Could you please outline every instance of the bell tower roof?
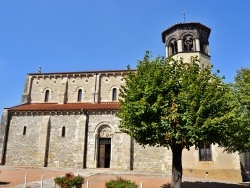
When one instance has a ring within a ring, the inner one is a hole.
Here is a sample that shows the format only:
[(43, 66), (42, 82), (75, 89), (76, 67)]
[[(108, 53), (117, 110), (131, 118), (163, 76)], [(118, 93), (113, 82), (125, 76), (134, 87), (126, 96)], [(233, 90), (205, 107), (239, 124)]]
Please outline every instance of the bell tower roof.
[(176, 33), (176, 31), (180, 31), (178, 33), (180, 34), (186, 31), (191, 30), (196, 31), (197, 39), (199, 35), (206, 35), (207, 40), (208, 39), (211, 31), (211, 29), (204, 25), (198, 22), (190, 22), (188, 23), (177, 23), (167, 29), (162, 32), (162, 42), (165, 43), (166, 43), (167, 36), (170, 36), (172, 33)]

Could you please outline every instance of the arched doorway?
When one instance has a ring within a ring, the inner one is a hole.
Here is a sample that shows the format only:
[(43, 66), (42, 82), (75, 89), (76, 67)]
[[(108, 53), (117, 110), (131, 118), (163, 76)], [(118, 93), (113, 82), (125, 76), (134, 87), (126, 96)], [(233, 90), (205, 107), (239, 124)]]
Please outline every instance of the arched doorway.
[(111, 152), (111, 139), (112, 131), (110, 127), (106, 125), (104, 125), (100, 127), (98, 131), (99, 135), (98, 140), (98, 156), (97, 167), (100, 168), (110, 168)]

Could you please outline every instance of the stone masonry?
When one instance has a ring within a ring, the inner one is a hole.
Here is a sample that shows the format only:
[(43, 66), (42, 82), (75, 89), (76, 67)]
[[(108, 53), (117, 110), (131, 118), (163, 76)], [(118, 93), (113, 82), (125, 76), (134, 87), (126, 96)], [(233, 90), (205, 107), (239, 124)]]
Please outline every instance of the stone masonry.
[[(74, 110), (66, 111), (62, 110), (56, 111), (52, 109), (48, 111), (42, 109), (33, 111), (28, 110), (24, 111), (17, 111), (10, 109), (9, 112), (10, 116), (9, 121), (8, 140), (4, 162), (6, 165), (29, 166), (67, 167), (76, 168), (94, 168), (98, 167), (99, 153), (99, 140), (103, 130), (108, 131), (109, 135), (105, 137), (111, 139), (110, 168), (116, 169), (153, 170), (170, 172), (171, 166), (171, 152), (164, 148), (159, 148), (143, 147), (134, 142), (128, 135), (120, 131), (119, 126), (119, 120), (117, 116), (117, 110), (85, 110)], [(38, 104), (43, 103), (48, 104), (87, 103), (115, 102), (113, 95), (113, 89), (117, 88), (115, 100), (118, 101), (119, 89), (124, 83), (124, 75), (127, 71), (107, 71), (105, 72), (89, 72), (67, 73), (33, 74), (27, 75), (22, 101), (25, 104)], [(78, 92), (80, 88), (83, 93), (80, 103), (78, 100)], [(46, 91), (49, 91), (48, 101), (44, 102)], [(3, 119), (3, 122), (7, 122), (6, 114)], [(65, 132), (62, 137), (63, 128)]]

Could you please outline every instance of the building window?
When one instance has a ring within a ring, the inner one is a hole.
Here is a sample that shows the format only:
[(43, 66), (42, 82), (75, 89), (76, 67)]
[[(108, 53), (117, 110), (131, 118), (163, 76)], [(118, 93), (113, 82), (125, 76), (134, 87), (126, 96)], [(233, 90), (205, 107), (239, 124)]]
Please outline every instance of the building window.
[(212, 155), (211, 144), (209, 143), (203, 143), (205, 144), (201, 144), (199, 148), (199, 161), (212, 161)]
[(46, 90), (45, 93), (45, 97), (44, 101), (47, 102), (49, 101), (49, 90)]
[(82, 101), (82, 89), (80, 89), (79, 88), (78, 93), (77, 101), (80, 102)]
[(62, 130), (62, 137), (65, 137), (66, 129), (63, 125)]
[(115, 88), (113, 88), (112, 93), (112, 101), (116, 101), (117, 99), (117, 89)]
[(25, 125), (23, 128), (23, 135), (26, 135), (26, 129), (27, 129)]
[(171, 40), (169, 44), (169, 56), (174, 55), (178, 53), (177, 42), (176, 40)]
[(201, 68), (203, 71), (205, 68), (205, 66), (203, 62)]
[(189, 52), (194, 51), (194, 42), (193, 37), (188, 35), (189, 36), (186, 36), (183, 38), (184, 52)]

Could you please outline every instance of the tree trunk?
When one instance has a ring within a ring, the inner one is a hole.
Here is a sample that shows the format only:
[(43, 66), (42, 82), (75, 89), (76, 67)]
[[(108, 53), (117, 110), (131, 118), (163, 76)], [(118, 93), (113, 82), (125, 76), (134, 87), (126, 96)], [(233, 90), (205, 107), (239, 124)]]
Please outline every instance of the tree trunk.
[(175, 144), (171, 147), (172, 153), (172, 173), (171, 188), (181, 188), (182, 178), (182, 149), (183, 151), (182, 145)]

